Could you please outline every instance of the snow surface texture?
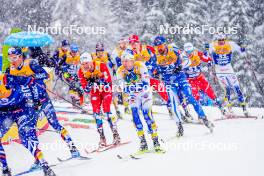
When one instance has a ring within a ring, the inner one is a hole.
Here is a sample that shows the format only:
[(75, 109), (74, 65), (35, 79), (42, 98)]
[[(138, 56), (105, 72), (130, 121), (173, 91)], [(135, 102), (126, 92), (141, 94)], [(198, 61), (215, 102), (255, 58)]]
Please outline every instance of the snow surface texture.
[[(58, 176), (83, 176), (87, 175), (108, 176), (123, 176), (148, 175), (152, 176), (169, 175), (177, 175), (192, 176), (196, 175), (211, 176), (211, 175), (218, 176), (228, 175), (250, 176), (248, 175), (261, 176), (263, 173), (263, 166), (264, 146), (263, 137), (264, 121), (262, 118), (264, 114), (264, 109), (248, 109), (252, 115), (258, 115), (260, 118), (256, 120), (252, 119), (241, 119), (227, 120), (214, 122), (216, 127), (214, 133), (210, 134), (207, 128), (202, 125), (184, 124), (185, 136), (179, 139), (174, 138), (176, 130), (175, 120), (171, 120), (167, 113), (166, 107), (154, 106), (154, 112), (161, 112), (153, 115), (157, 122), (160, 139), (166, 142), (161, 143), (168, 153), (163, 154), (147, 154), (143, 156), (141, 160), (133, 160), (125, 161), (117, 159), (116, 154), (127, 155), (135, 152), (139, 146), (138, 139), (134, 127), (130, 120), (132, 116), (126, 115), (124, 120), (118, 120), (118, 126), (122, 141), (133, 141), (130, 144), (98, 154), (91, 154), (92, 160), (88, 161), (69, 161), (53, 168)], [(51, 132), (47, 132), (40, 136), (40, 141), (46, 158), (50, 164), (57, 162), (57, 157), (65, 158), (71, 156), (65, 144), (61, 140), (58, 134)], [(12, 143), (5, 147), (9, 164), (14, 174), (30, 167), (34, 159), (20, 144)], [(95, 124), (90, 124), (90, 129), (75, 129), (68, 127), (67, 128), (84, 156), (85, 154), (81, 147), (95, 147), (98, 143), (98, 135), (96, 131)], [(209, 120), (220, 118), (220, 113), (218, 109), (210, 107), (205, 107)], [(104, 125), (108, 143), (112, 142), (112, 136), (108, 125), (105, 121)], [(55, 106), (67, 107), (64, 109), (69, 109), (69, 105), (61, 103), (55, 103)], [(34, 176), (43, 175), (41, 170), (27, 175)], [(148, 137), (149, 147), (152, 148), (152, 143), (149, 135), (145, 135)], [(241, 109), (235, 108), (236, 114), (242, 114)], [(72, 119), (75, 115), (68, 115)]]

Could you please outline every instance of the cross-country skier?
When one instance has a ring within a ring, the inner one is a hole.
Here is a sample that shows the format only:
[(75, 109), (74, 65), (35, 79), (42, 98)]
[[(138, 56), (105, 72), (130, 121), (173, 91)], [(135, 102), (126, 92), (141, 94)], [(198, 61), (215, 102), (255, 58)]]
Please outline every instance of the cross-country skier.
[(37, 101), (39, 107), (38, 111), (38, 115), (40, 115), (40, 113), (44, 113), (50, 125), (60, 134), (62, 139), (66, 142), (70, 150), (72, 157), (78, 157), (81, 155), (80, 154), (73, 142), (68, 132), (59, 122), (57, 117), (56, 112), (47, 92), (46, 87), (44, 81), (46, 78), (47, 80), (49, 76), (45, 70), (41, 67), (33, 60), (28, 59), (23, 57), (22, 53), (21, 48), (17, 48), (11, 47), (8, 51), (8, 56), (11, 63), (10, 68), (8, 68), (6, 73), (16, 76), (20, 76), (33, 77), (35, 81), (35, 85), (33, 89), (34, 101)]
[(94, 61), (89, 53), (83, 53), (81, 56), (81, 67), (78, 72), (79, 77), (83, 88), (86, 93), (90, 93), (90, 97), (93, 110), (93, 115), (96, 121), (97, 129), (100, 136), (99, 148), (106, 147), (107, 144), (103, 128), (103, 121), (102, 117), (100, 113), (102, 108), (102, 110), (109, 124), (113, 134), (113, 144), (116, 145), (120, 143), (120, 137), (117, 128), (116, 123), (113, 119), (110, 108), (112, 99), (112, 82), (111, 75), (107, 67), (104, 63), (98, 61)]
[(129, 36), (129, 43), (134, 55), (135, 60), (144, 62), (148, 69), (150, 77), (150, 84), (157, 92), (160, 96), (167, 104), (167, 106), (170, 116), (172, 116), (172, 113), (170, 100), (168, 97), (168, 93), (167, 93), (163, 83), (158, 79), (155, 79), (153, 73), (156, 63), (156, 57), (154, 48), (151, 46), (141, 44), (141, 43), (138, 36), (136, 35), (133, 35)]
[(61, 78), (69, 87), (69, 95), (71, 96), (72, 100), (73, 106), (79, 105), (83, 105), (84, 98), (83, 93), (84, 93), (79, 80), (78, 75), (78, 71), (80, 63), (80, 55), (78, 46), (75, 44), (71, 44), (70, 47), (70, 51), (66, 56), (65, 61), (62, 63), (61, 68), (62, 73), (61, 75), (62, 77)]
[(219, 33), (216, 37), (216, 41), (213, 42), (209, 44), (206, 44), (206, 49), (209, 53), (211, 56), (213, 60), (215, 69), (215, 73), (221, 86), (225, 89), (225, 101), (227, 102), (227, 106), (231, 108), (230, 96), (231, 94), (231, 89), (233, 89), (237, 95), (238, 96), (238, 100), (246, 116), (248, 114), (244, 97), (240, 87), (238, 79), (231, 64), (231, 62), (233, 58), (233, 53), (237, 52), (241, 54), (245, 51), (245, 47), (241, 47), (233, 41), (229, 41), (224, 33)]
[(123, 53), (128, 46), (128, 43), (126, 39), (125, 38), (121, 38), (118, 42), (118, 46), (113, 50), (112, 54), (111, 58), (112, 56), (113, 61), (117, 68), (118, 68), (122, 65), (121, 61), (121, 57)]
[[(114, 78), (116, 73), (116, 64), (114, 60), (112, 58), (110, 54), (106, 51), (105, 50), (104, 44), (100, 42), (97, 42), (95, 49), (97, 51), (91, 54), (93, 60), (95, 61), (99, 61), (105, 64), (106, 64), (107, 67), (111, 75), (112, 82), (116, 81), (115, 80)], [(113, 101), (117, 115), (120, 119), (121, 117), (122, 119), (121, 114), (115, 101), (113, 97)]]
[(210, 98), (214, 101), (214, 102), (219, 108), (223, 114), (225, 113), (223, 108), (222, 107), (222, 103), (218, 100), (212, 87), (208, 81), (206, 79), (203, 73), (202, 74), (203, 65), (202, 67), (202, 62), (206, 62), (208, 66), (203, 68), (207, 68), (212, 64), (212, 60), (211, 58), (204, 55), (204, 53), (195, 49), (192, 43), (185, 43), (184, 46), (184, 51), (181, 55), (181, 57), (188, 57), (189, 60), (191, 64), (187, 67), (184, 70), (186, 74), (189, 84), (191, 85), (192, 93), (194, 97), (198, 102), (200, 98), (200, 91), (202, 91)]
[(111, 57), (110, 52), (109, 54), (106, 50), (105, 52), (104, 44), (99, 42), (98, 44), (97, 42), (95, 49), (97, 51), (91, 54), (93, 60), (95, 61), (99, 61), (105, 64), (108, 68), (110, 72), (111, 76), (113, 76), (115, 71), (116, 71), (116, 69), (113, 61)]
[(150, 87), (150, 77), (148, 73), (148, 70), (144, 63), (139, 61), (135, 61), (135, 57), (132, 50), (127, 49), (122, 56), (122, 66), (120, 66), (117, 72), (117, 76), (120, 81), (119, 85), (129, 94), (129, 104), (132, 111), (132, 115), (134, 124), (137, 130), (137, 133), (140, 140), (140, 145), (139, 152), (145, 152), (148, 150), (148, 146), (146, 140), (143, 129), (143, 125), (140, 119), (140, 112), (141, 110), (147, 124), (154, 146), (156, 152), (161, 152), (162, 150), (160, 147), (159, 139), (158, 138), (157, 127), (151, 112), (152, 108), (152, 93)]
[(70, 44), (68, 40), (62, 40), (61, 45), (62, 46), (55, 51), (52, 59), (56, 61), (57, 65), (56, 67), (58, 68), (56, 69), (60, 69), (60, 67), (63, 63), (67, 56), (68, 53), (69, 55), (70, 48)]
[(179, 111), (177, 103), (178, 99), (177, 95), (180, 90), (183, 93), (189, 103), (192, 104), (199, 118), (203, 120), (204, 125), (209, 128), (212, 133), (213, 128), (213, 124), (208, 120), (203, 110), (201, 105), (195, 99), (192, 94), (190, 86), (188, 82), (185, 74), (183, 70), (185, 68), (189, 65), (189, 58), (180, 58), (180, 50), (174, 46), (166, 44), (166, 39), (162, 36), (157, 36), (154, 40), (155, 52), (157, 59), (157, 73), (161, 75), (166, 85), (166, 88), (168, 88), (168, 92), (172, 102), (175, 114), (175, 118), (178, 129), (177, 135), (182, 137), (183, 133), (183, 128), (181, 120), (181, 115)]
[(10, 79), (8, 75), (0, 74), (0, 159), (2, 167), (2, 176), (12, 176), (11, 171), (7, 164), (6, 155), (2, 143), (2, 138), (14, 123), (16, 123), (18, 127), (18, 131), (21, 142), (30, 152), (38, 162), (43, 170), (45, 176), (55, 176), (55, 173), (51, 169), (48, 164), (46, 160), (44, 159), (43, 154), (39, 147), (39, 142), (36, 133), (36, 125), (38, 117), (35, 110), (32, 105), (32, 100), (31, 91), (28, 87), (32, 82), (33, 78), (27, 77), (22, 77), (15, 80), (12, 75)]
[[(118, 42), (118, 46), (113, 50), (111, 57), (113, 60), (113, 62), (117, 69), (122, 65), (121, 61), (121, 57), (126, 48), (127, 48), (128, 44), (127, 40), (125, 38), (121, 38)], [(129, 105), (127, 100), (128, 96), (125, 94), (120, 92), (116, 92), (114, 89), (113, 96), (113, 103), (115, 107), (118, 117), (122, 119), (122, 116), (118, 106), (118, 102), (122, 102), (125, 107), (125, 108), (124, 112), (128, 114), (131, 113), (129, 108), (128, 107)], [(113, 82), (115, 85), (116, 79), (116, 75), (113, 75)]]

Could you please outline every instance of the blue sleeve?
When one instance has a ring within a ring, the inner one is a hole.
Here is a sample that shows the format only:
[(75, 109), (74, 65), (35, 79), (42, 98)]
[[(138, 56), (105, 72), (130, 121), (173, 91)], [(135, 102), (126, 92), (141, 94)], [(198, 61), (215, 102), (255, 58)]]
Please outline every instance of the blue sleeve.
[(157, 67), (157, 60), (156, 55), (152, 53), (150, 49), (148, 49), (148, 51), (151, 56), (150, 58), (145, 64), (147, 67), (149, 71), (149, 72), (153, 73), (153, 72)]
[(111, 57), (109, 53), (107, 53), (107, 55), (109, 63), (108, 64), (110, 68), (113, 68), (114, 66), (114, 64)]
[(175, 61), (175, 66), (179, 67), (181, 65), (182, 61), (180, 54), (180, 50), (178, 48), (174, 47), (174, 52), (178, 58), (176, 62)]
[(30, 63), (30, 67), (35, 74), (34, 73), (34, 78), (38, 80), (38, 79), (45, 80), (43, 79), (48, 79), (49, 77), (48, 73), (39, 65), (34, 61), (31, 61)]
[(32, 79), (33, 78), (21, 76), (16, 76), (8, 74), (7, 73), (6, 80), (6, 85), (10, 87), (12, 87), (16, 85), (28, 85)]
[(54, 59), (57, 63), (58, 62), (59, 56), (59, 52), (60, 51), (56, 50), (53, 55), (53, 61)]

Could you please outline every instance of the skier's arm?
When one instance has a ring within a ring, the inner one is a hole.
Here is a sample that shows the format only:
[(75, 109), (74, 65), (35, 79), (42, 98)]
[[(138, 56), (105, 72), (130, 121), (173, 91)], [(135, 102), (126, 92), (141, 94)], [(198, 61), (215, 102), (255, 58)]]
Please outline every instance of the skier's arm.
[(33, 77), (37, 80), (42, 80), (47, 79), (49, 78), (49, 74), (44, 70), (46, 69), (44, 69), (34, 61), (32, 60), (30, 63), (30, 67), (31, 69), (34, 73)]
[(240, 46), (236, 43), (234, 41), (230, 41), (229, 44), (230, 44), (232, 48), (232, 52), (239, 52), (237, 53), (242, 54), (245, 50), (245, 48)]
[(104, 63), (101, 63), (100, 68), (100, 70), (103, 75), (103, 77), (102, 77), (105, 82), (109, 84), (111, 84), (112, 80), (111, 79), (111, 75), (107, 67)]
[(85, 78), (81, 68), (78, 70), (78, 75), (82, 88), (85, 88), (87, 84), (87, 82)]
[[(187, 55), (185, 53), (181, 53), (183, 54), (178, 55), (178, 60), (176, 61), (176, 65), (177, 64), (183, 69), (188, 68), (191, 64), (191, 62)], [(182, 61), (181, 62), (181, 63), (178, 62)]]
[(147, 66), (146, 68), (145, 64), (142, 64), (140, 69), (141, 77), (143, 85), (148, 85), (149, 87), (150, 83), (150, 75), (149, 77)]
[(199, 51), (198, 51), (198, 55), (200, 59), (204, 62), (208, 62), (207, 63), (212, 61), (212, 58), (208, 56), (206, 56), (203, 52)]
[(8, 74), (5, 74), (4, 79), (4, 83), (9, 89), (17, 85), (23, 85), (27, 86), (27, 85), (31, 84), (34, 79), (30, 77), (20, 76), (16, 76)]
[(112, 61), (112, 62), (114, 65), (118, 65), (117, 64), (116, 60), (118, 59), (116, 59), (118, 56), (115, 50), (114, 49), (111, 55)]
[(117, 69), (116, 79), (118, 87), (117, 86), (117, 91), (119, 92), (123, 92), (121, 91), (125, 90), (125, 88), (126, 84), (124, 79), (124, 75), (122, 71), (121, 67)]

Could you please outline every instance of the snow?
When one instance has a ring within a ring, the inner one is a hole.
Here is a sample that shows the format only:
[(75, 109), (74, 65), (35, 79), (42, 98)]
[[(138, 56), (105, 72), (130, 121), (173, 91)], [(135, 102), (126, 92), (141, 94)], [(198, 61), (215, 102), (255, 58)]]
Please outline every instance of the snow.
[[(175, 122), (167, 114), (166, 107), (154, 106), (154, 112), (162, 112), (158, 114), (154, 113), (154, 117), (157, 123), (160, 139), (166, 142), (160, 144), (168, 151), (164, 154), (147, 154), (143, 156), (141, 160), (133, 160), (125, 161), (117, 159), (116, 155), (119, 154), (124, 156), (135, 152), (138, 148), (138, 139), (132, 123), (130, 115), (126, 115), (124, 120), (119, 120), (118, 123), (119, 132), (123, 141), (131, 141), (130, 144), (98, 154), (91, 154), (92, 160), (86, 161), (69, 161), (53, 168), (58, 176), (109, 175), (121, 176), (148, 175), (154, 176), (167, 175), (179, 175), (192, 176), (194, 175), (213, 176), (233, 175), (246, 176), (250, 175), (259, 176), (263, 174), (262, 166), (264, 153), (263, 149), (264, 145), (263, 139), (264, 119), (263, 121), (264, 109), (251, 108), (249, 112), (253, 115), (258, 115), (260, 119), (239, 119), (219, 121), (214, 121), (216, 127), (214, 133), (210, 134), (207, 128), (202, 125), (184, 124), (185, 136), (179, 139), (174, 138), (176, 130)], [(64, 158), (71, 155), (66, 146), (61, 140), (59, 134), (51, 132), (45, 132), (40, 138), (40, 140), (45, 157), (50, 164), (57, 162), (56, 157)], [(9, 146), (5, 146), (8, 162), (14, 174), (30, 167), (34, 160), (32, 156), (20, 145), (12, 142)], [(98, 135), (96, 131), (95, 124), (90, 124), (90, 129), (75, 129), (68, 127), (67, 128), (72, 136), (84, 156), (83, 147), (95, 147), (98, 142)], [(220, 117), (220, 113), (216, 108), (210, 107), (205, 108), (209, 119), (213, 120)], [(109, 143), (113, 140), (107, 122), (104, 123), (106, 137)], [(55, 106), (61, 106), (68, 110), (70, 106), (64, 103), (55, 103)], [(34, 176), (42, 175), (41, 171), (27, 175)], [(148, 135), (147, 135), (150, 149), (153, 146)], [(243, 112), (236, 107), (235, 112), (239, 114)], [(74, 118), (70, 114), (68, 118)]]

